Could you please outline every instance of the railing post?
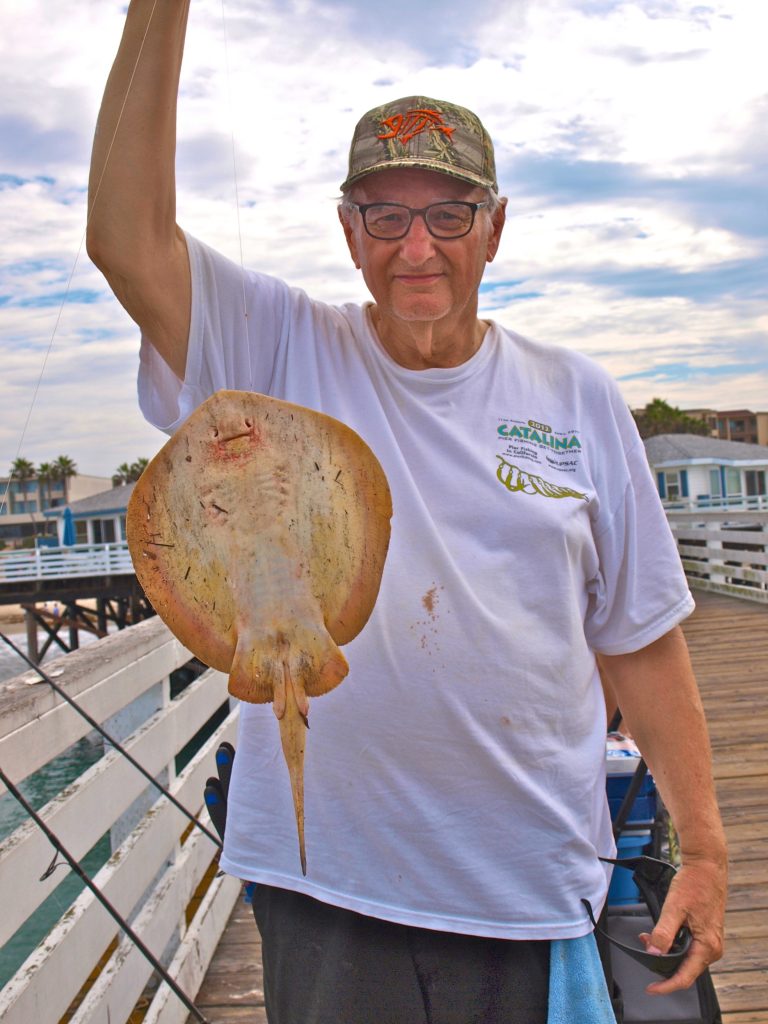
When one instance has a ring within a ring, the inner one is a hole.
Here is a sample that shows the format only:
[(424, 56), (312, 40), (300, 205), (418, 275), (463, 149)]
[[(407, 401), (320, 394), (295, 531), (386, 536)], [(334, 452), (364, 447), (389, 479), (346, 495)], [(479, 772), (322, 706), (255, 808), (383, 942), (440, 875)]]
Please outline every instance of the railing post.
[[(723, 543), (721, 539), (707, 538), (706, 550), (709, 561), (723, 563)], [(727, 578), (724, 572), (719, 572), (715, 571), (710, 573), (710, 579), (717, 584), (723, 585), (727, 582)], [(723, 527), (721, 522), (714, 522), (709, 524), (711, 531), (719, 530)]]
[(33, 610), (25, 609), (25, 619), (27, 646), (27, 652), (29, 657), (36, 665), (40, 662), (37, 625), (36, 617)]

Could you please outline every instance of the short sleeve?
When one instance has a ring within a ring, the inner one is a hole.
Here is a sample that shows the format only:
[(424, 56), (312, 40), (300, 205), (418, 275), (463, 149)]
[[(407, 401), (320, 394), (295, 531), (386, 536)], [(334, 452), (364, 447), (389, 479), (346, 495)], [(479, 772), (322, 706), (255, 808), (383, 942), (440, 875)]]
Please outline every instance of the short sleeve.
[(694, 607), (675, 542), (654, 484), (642, 442), (638, 441), (626, 455), (627, 480), (620, 498), (595, 540), (599, 566), (598, 574), (588, 584), (589, 599), (585, 627), (586, 639), (594, 651), (610, 655), (630, 653), (641, 649), (662, 636), (690, 614)]
[(140, 409), (147, 420), (170, 434), (209, 396), (222, 388), (268, 392), (273, 371), (275, 354), (287, 335), (290, 325), (290, 288), (278, 279), (245, 270), (190, 235), (186, 235), (190, 264), (192, 295), (187, 363), (184, 381), (179, 380), (142, 335), (138, 387)]

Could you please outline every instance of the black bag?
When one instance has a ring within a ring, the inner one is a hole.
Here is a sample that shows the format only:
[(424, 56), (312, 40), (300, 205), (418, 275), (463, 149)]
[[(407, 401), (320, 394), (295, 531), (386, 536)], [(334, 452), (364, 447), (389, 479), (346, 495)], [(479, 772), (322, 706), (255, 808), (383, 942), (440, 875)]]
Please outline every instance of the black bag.
[[(689, 929), (681, 928), (668, 955), (658, 957), (646, 953), (637, 937), (642, 932), (650, 933), (658, 919), (676, 869), (665, 861), (653, 857), (642, 856), (606, 861), (615, 865), (615, 870), (631, 870), (641, 903), (605, 907), (599, 922), (595, 922), (588, 900), (583, 901), (595, 927), (595, 935), (618, 1024), (722, 1024), (721, 1012), (710, 973), (707, 969), (689, 989), (662, 996), (648, 994), (644, 989), (660, 976), (667, 977), (673, 974), (686, 954), (691, 941)], [(648, 770), (642, 759), (614, 821), (614, 835), (620, 835)]]
[[(632, 957), (621, 948), (611, 944), (609, 956), (613, 982), (620, 994), (620, 1005), (616, 1008), (618, 1024), (715, 1024), (723, 1024), (715, 990), (709, 971), (705, 971), (689, 989), (661, 996), (647, 994), (644, 989), (659, 976)], [(627, 946), (637, 945), (639, 932), (651, 932), (654, 923), (651, 914), (641, 908), (617, 907), (609, 908), (606, 917), (606, 929), (609, 942), (618, 941)]]

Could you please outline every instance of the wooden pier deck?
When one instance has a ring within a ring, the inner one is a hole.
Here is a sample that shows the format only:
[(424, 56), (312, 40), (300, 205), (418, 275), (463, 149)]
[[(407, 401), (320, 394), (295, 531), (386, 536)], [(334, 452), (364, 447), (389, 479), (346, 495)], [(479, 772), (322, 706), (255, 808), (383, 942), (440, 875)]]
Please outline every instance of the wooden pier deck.
[[(768, 859), (765, 854), (768, 833), (768, 606), (728, 597), (698, 591), (696, 611), (684, 625), (708, 716), (713, 748), (717, 789), (730, 845), (731, 881), (726, 926), (726, 955), (713, 969), (725, 1024), (768, 1024)], [(258, 938), (250, 909), (239, 901), (195, 1002), (213, 1024), (266, 1024)]]

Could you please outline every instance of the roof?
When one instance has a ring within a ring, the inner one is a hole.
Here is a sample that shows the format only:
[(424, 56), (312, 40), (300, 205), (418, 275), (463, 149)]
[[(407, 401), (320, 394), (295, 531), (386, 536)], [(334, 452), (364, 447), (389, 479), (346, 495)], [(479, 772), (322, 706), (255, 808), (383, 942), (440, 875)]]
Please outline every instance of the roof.
[(755, 463), (768, 463), (768, 446), (731, 441), (701, 435), (685, 434), (665, 434), (646, 438), (644, 442), (649, 463), (655, 465), (666, 463), (680, 463), (694, 460), (701, 461)]
[[(130, 483), (106, 490), (74, 502), (70, 502), (69, 507), (75, 518), (88, 516), (124, 513), (135, 484)], [(47, 510), (45, 514), (50, 517), (63, 515), (65, 506), (61, 506), (54, 509)]]

